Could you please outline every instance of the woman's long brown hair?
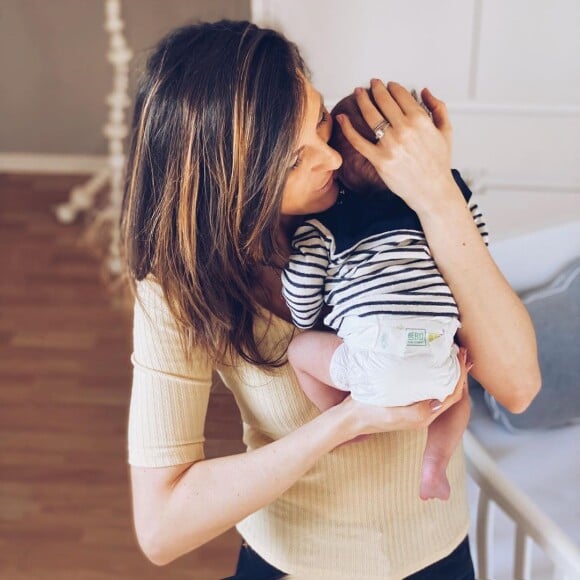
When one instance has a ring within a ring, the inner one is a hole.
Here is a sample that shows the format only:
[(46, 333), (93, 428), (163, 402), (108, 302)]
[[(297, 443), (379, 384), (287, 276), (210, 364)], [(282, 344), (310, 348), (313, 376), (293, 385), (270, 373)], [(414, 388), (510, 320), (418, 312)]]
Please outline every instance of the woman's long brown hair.
[(276, 368), (284, 360), (259, 351), (252, 325), (258, 310), (256, 295), (260, 288), (256, 269), (282, 255), (279, 241), (281, 196), (298, 136), (305, 103), (304, 64), (296, 47), (277, 32), (259, 28), (248, 22), (225, 21), (187, 26), (173, 31), (158, 44), (148, 61), (137, 90), (121, 220), (123, 252), (133, 295), (138, 298), (136, 283), (151, 274), (159, 283), (180, 330), (181, 342), (189, 357), (192, 347), (200, 347), (215, 361), (224, 362), (236, 354), (253, 364)]

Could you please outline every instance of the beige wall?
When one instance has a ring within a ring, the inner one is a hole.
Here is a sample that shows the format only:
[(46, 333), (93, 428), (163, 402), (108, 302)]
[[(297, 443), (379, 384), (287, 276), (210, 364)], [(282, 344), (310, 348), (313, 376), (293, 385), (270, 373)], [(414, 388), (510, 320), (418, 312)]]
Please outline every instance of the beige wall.
[[(101, 129), (108, 113), (104, 100), (111, 88), (111, 67), (106, 58), (107, 39), (103, 27), (103, 1), (97, 0), (0, 0), (0, 152), (103, 155), (107, 150)], [(144, 62), (147, 49), (171, 28), (196, 20), (250, 19), (250, 0), (124, 0), (123, 5), (128, 41), (135, 54), (132, 65), (133, 71)], [(131, 78), (134, 87), (135, 72)]]

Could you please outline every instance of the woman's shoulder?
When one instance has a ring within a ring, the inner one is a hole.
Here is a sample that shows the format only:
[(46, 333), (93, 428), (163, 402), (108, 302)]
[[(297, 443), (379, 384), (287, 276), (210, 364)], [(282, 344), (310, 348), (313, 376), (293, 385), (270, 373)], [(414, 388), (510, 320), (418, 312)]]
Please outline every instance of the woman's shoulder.
[(135, 297), (134, 310), (135, 320), (142, 315), (150, 324), (154, 324), (162, 319), (170, 320), (171, 316), (171, 312), (162, 287), (158, 280), (152, 274), (148, 274), (144, 279), (135, 282)]
[(141, 280), (136, 281), (136, 288), (138, 296), (143, 297), (151, 297), (155, 296), (159, 297), (163, 297), (163, 291), (161, 285), (155, 276), (151, 272), (146, 277)]
[(194, 346), (190, 336), (185, 335), (167, 303), (162, 287), (156, 279), (149, 276), (137, 283), (137, 295), (134, 308), (133, 331), (134, 362), (144, 367), (175, 376), (190, 379), (194, 377), (198, 379), (202, 376), (206, 378), (210, 376), (214, 364), (206, 352), (200, 347)]
[[(185, 346), (179, 339), (179, 326), (171, 310), (166, 298), (161, 284), (154, 275), (150, 274), (136, 283), (136, 298), (134, 310), (134, 341), (141, 341), (147, 340), (150, 344), (150, 350), (158, 352), (162, 350), (175, 352), (172, 357)], [(267, 354), (275, 351), (276, 357), (283, 355), (295, 331), (294, 325), (263, 306), (258, 306), (253, 325), (257, 341)], [(211, 362), (207, 353), (199, 347), (194, 348), (190, 342), (187, 346), (190, 355), (194, 355), (198, 365), (202, 358), (207, 364), (217, 368), (221, 365), (215, 361)], [(245, 363), (235, 355), (233, 360), (228, 358), (226, 366), (237, 367), (245, 367)], [(165, 356), (169, 357), (167, 351)]]

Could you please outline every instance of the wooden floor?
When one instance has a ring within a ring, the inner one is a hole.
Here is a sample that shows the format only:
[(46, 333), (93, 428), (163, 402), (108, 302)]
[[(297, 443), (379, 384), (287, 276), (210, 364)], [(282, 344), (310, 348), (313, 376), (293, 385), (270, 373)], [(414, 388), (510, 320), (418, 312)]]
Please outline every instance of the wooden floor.
[[(54, 219), (53, 206), (65, 200), (71, 187), (85, 180), (81, 177), (0, 175), (0, 578), (4, 580), (39, 580), (170, 579), (215, 580), (233, 574), (241, 538), (234, 529), (162, 569), (149, 563), (138, 548), (132, 526), (126, 450), (126, 429), (131, 380), (131, 312), (114, 305), (99, 278), (99, 260), (78, 244), (83, 224), (63, 226)], [(206, 430), (208, 458), (242, 452), (240, 419), (232, 397), (224, 389), (212, 394)]]

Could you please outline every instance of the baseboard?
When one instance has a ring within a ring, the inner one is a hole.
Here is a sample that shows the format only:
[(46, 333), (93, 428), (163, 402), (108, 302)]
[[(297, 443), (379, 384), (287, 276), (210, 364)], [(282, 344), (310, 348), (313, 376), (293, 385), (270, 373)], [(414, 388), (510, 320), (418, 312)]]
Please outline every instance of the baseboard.
[(104, 155), (83, 155), (24, 153), (0, 153), (0, 173), (17, 173), (68, 174), (91, 174), (100, 171), (107, 164), (107, 157)]

